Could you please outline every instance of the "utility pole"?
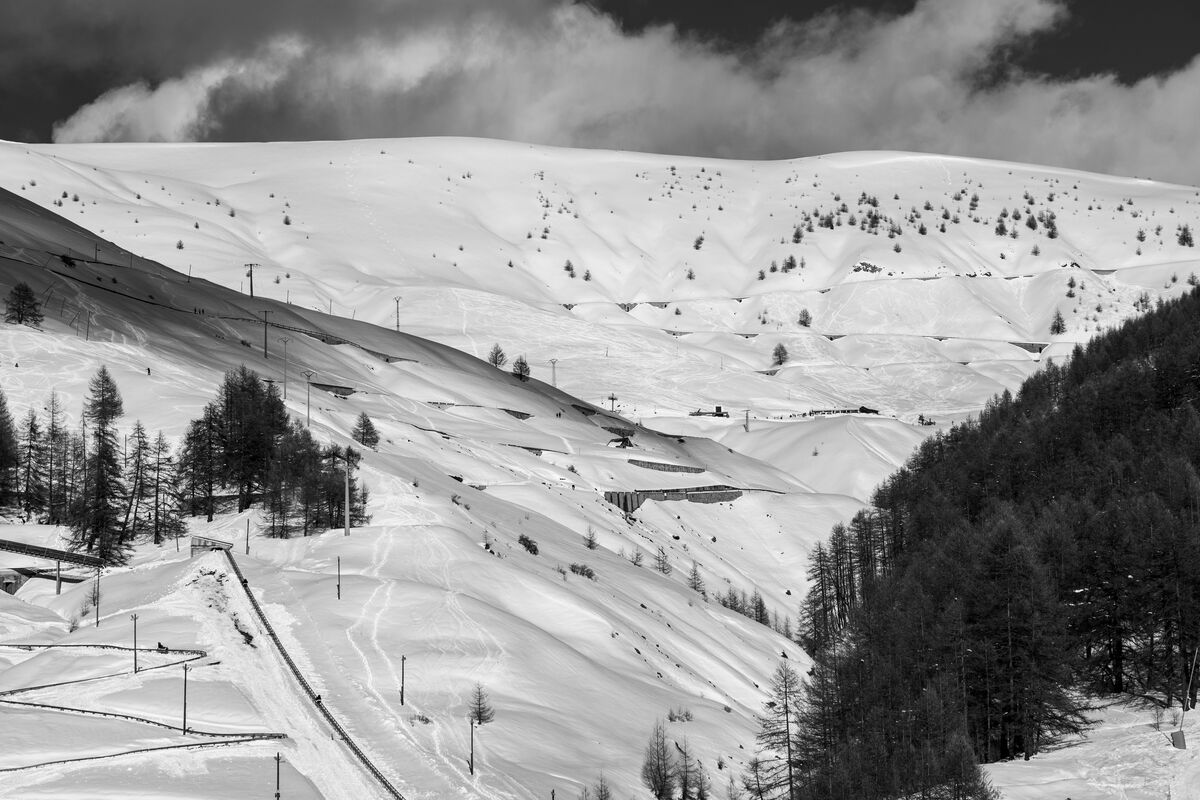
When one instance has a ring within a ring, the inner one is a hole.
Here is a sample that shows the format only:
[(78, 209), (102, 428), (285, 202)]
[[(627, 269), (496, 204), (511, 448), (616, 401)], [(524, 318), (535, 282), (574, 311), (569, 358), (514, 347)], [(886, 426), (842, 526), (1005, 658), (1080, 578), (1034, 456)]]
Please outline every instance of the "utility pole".
[(137, 625), (138, 615), (135, 613), (130, 615), (133, 623), (133, 651), (134, 673), (137, 674), (138, 670), (137, 632)]
[(279, 800), (281, 796), (280, 791), (280, 766), (282, 758), (280, 753), (277, 753), (275, 757), (276, 765), (276, 784), (274, 796), (275, 800)]
[(311, 417), (311, 379), (316, 373), (310, 370), (304, 370), (302, 374), (304, 374), (306, 378), (306, 427), (310, 427)]
[(257, 263), (248, 263), (244, 265), (248, 268), (250, 297), (254, 298), (253, 277), (253, 269), (256, 267), (260, 267), (261, 265)]
[(607, 399), (611, 402), (611, 411), (615, 412), (615, 403), (618, 399), (615, 395), (615, 393), (610, 393)]
[(263, 351), (264, 359), (269, 359), (268, 350), (268, 320), (267, 315), (273, 312), (269, 310), (263, 310)]
[(559, 359), (555, 358), (550, 358), (549, 362), (552, 368), (552, 386), (557, 387), (556, 378), (556, 364)]
[(401, 655), (401, 677), (400, 698), (401, 706), (405, 705), (405, 669), (406, 655)]
[(287, 384), (288, 366), (287, 345), (290, 340), (289, 337), (284, 336), (279, 339), (283, 346), (284, 363), (283, 380), (283, 400), (286, 401), (287, 397)]
[(401, 296), (397, 295), (394, 299), (396, 306), (396, 319), (395, 324), (396, 332), (399, 333), (400, 329), (400, 306)]
[(187, 732), (186, 718), (187, 708), (187, 676), (190, 669), (189, 664), (183, 664), (183, 705), (182, 724), (181, 731), (185, 736)]

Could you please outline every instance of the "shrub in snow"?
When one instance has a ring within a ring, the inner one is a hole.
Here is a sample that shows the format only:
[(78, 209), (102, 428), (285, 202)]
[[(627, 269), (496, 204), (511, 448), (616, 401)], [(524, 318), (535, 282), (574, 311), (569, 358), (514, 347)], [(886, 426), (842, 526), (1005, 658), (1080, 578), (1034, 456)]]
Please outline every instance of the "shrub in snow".
[(593, 569), (585, 564), (571, 563), (570, 568), (571, 572), (583, 576), (592, 580), (597, 580), (596, 575)]

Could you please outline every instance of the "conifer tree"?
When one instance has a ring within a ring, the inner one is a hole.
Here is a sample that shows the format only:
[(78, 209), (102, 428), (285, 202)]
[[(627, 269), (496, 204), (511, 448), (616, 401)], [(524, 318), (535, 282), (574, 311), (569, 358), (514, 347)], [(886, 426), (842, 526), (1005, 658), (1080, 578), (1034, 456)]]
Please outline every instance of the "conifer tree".
[(660, 718), (656, 723), (646, 747), (641, 772), (641, 780), (656, 800), (668, 800), (674, 796), (676, 770), (674, 758), (667, 741), (665, 724)]
[(265, 481), (277, 440), (287, 425), (287, 414), (275, 384), (265, 385), (257, 374), (243, 366), (226, 372), (217, 403), (219, 425), (217, 429), (221, 456), (221, 475), (223, 482), (236, 489), (238, 497), (238, 510), (243, 511), (251, 505), (255, 493), (260, 490)]
[(370, 417), (363, 411), (358, 418), (355, 427), (352, 432), (352, 438), (364, 446), (374, 449), (378, 444), (380, 437)]
[(21, 282), (13, 287), (6, 299), (5, 322), (12, 324), (21, 324), (36, 328), (42, 323), (43, 317), (36, 295), (28, 284)]
[(187, 499), (188, 512), (192, 515), (204, 513), (208, 521), (212, 522), (215, 512), (215, 500), (216, 490), (220, 483), (220, 457), (218, 435), (219, 421), (215, 405), (209, 403), (200, 419), (192, 420), (185, 435), (179, 461), (182, 488)]
[(140, 535), (150, 531), (153, 520), (153, 506), (154, 488), (151, 473), (152, 446), (141, 420), (136, 420), (130, 438), (131, 448), (125, 460), (125, 483), (127, 490), (126, 508), (122, 525), (122, 541), (130, 543)]
[(499, 344), (495, 342), (488, 355), (487, 362), (498, 369), (503, 367), (507, 363), (508, 358)]
[(685, 736), (681, 742), (677, 742), (678, 754), (676, 761), (676, 781), (680, 790), (679, 800), (698, 800), (697, 795), (700, 784), (700, 780), (698, 776), (699, 768), (694, 757), (690, 744)]
[(46, 441), (39, 424), (36, 412), (31, 407), (23, 420), (20, 432), (20, 491), (23, 506), (27, 518), (32, 519), (35, 513), (39, 513), (45, 510), (47, 493), (46, 486), (46, 461), (48, 449)]
[(743, 785), (752, 800), (767, 800), (773, 796), (769, 790), (769, 786), (766, 776), (766, 768), (761, 759), (754, 757), (747, 762), (747, 771), (742, 778)]
[(495, 719), (495, 713), (485, 689), (482, 684), (477, 682), (473, 690), (469, 705), (469, 718), (479, 725), (487, 724)]
[(1050, 333), (1053, 335), (1059, 335), (1065, 333), (1066, 328), (1064, 320), (1060, 311), (1056, 310), (1050, 326)]
[(9, 411), (6, 398), (2, 390), (0, 390), (0, 507), (13, 506), (18, 500), (19, 483), (18, 478), (18, 470), (20, 461), (18, 439), (13, 420)]
[(698, 566), (697, 562), (693, 561), (692, 567), (688, 577), (688, 585), (690, 589), (706, 597), (706, 592), (705, 585)]
[(77, 498), (73, 524), (74, 546), (95, 555), (108, 564), (123, 563), (126, 557), (121, 536), (121, 518), (124, 489), (118, 457), (115, 423), (123, 414), (123, 404), (118, 388), (106, 368), (102, 365), (89, 384), (89, 394), (84, 407), (84, 418), (90, 425), (90, 447), (86, 459), (86, 473), (83, 490)]
[(772, 357), (774, 366), (781, 366), (789, 360), (789, 354), (783, 343), (778, 343), (774, 348)]
[(795, 797), (799, 787), (800, 766), (797, 748), (797, 719), (801, 698), (801, 681), (794, 669), (786, 662), (781, 662), (772, 676), (771, 697), (764, 705), (764, 713), (758, 717), (759, 731), (755, 739), (761, 749), (773, 754), (769, 759), (760, 757), (759, 772), (755, 777), (755, 785), (760, 787), (766, 797)]
[(56, 392), (51, 391), (46, 406), (45, 453), (46, 463), (45, 476), (47, 491), (47, 523), (53, 525), (62, 524), (66, 521), (70, 494), (68, 486), (70, 449), (70, 436), (65, 426), (63, 409)]
[(176, 539), (185, 532), (186, 526), (180, 514), (179, 481), (175, 463), (166, 438), (160, 430), (153, 444), (152, 460), (153, 513), (151, 523), (152, 540), (156, 544), (160, 544), (168, 537)]
[(512, 367), (512, 375), (522, 381), (526, 381), (530, 378), (531, 370), (529, 365), (523, 354), (514, 360)]
[(671, 574), (672, 569), (668, 555), (663, 546), (659, 545), (654, 558), (656, 570), (665, 575)]

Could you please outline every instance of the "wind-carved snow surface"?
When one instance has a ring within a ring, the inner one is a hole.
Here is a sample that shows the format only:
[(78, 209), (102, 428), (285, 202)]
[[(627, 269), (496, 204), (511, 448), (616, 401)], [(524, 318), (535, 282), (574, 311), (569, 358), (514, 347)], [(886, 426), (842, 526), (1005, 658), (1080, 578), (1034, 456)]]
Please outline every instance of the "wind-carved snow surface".
[[(693, 720), (668, 723), (669, 736), (688, 740), (714, 786), (724, 786), (754, 752), (754, 716), (781, 655), (805, 667), (806, 655), (784, 637), (714, 603), (716, 593), (759, 590), (771, 610), (794, 626), (810, 547), (855, 512), (926, 434), (979, 409), (987, 399), (1149, 301), (1183, 292), (1200, 265), (1175, 232), (1200, 216), (1196, 189), (1027, 166), (895, 153), (850, 154), (789, 162), (753, 163), (555, 149), (466, 139), (268, 145), (0, 146), (2, 187), (88, 230), (80, 230), (7, 197), (0, 204), (0, 291), (24, 279), (44, 301), (45, 330), (0, 326), (0, 382), (16, 419), (57, 392), (76, 425), (89, 376), (105, 363), (125, 396), (126, 417), (177, 439), (229, 369), (242, 364), (282, 383), (287, 336), (287, 408), (323, 441), (344, 444), (359, 412), (370, 414), (382, 437), (359, 471), (372, 493), (369, 526), (282, 541), (259, 536), (257, 511), (191, 522), (191, 532), (234, 542), (249, 587), (312, 687), (374, 762), (410, 798), (575, 796), (602, 773), (620, 796), (638, 796), (642, 748), (656, 719), (687, 709)], [(12, 649), (11, 643), (132, 645), (131, 613), (139, 613), (139, 642), (206, 651), (189, 678), (189, 718), (222, 731), (282, 731), (288, 739), (73, 762), (3, 774), (0, 797), (263, 797), (274, 791), (275, 752), (282, 753), (284, 797), (384, 797), (296, 686), (218, 557), (189, 555), (187, 544), (139, 547), (129, 567), (105, 574), (99, 628), (82, 614), (89, 587), (32, 581), (0, 605), (0, 690), (96, 676), (97, 680), (39, 691), (37, 700), (179, 722), (182, 667), (130, 674), (129, 653)], [(1116, 707), (1088, 741), (990, 771), (1008, 798), (1196, 796), (1194, 751), (1171, 751), (1149, 712)], [(2, 752), (16, 766), (193, 741), (194, 735), (23, 708), (21, 725), (6, 726)], [(743, 495), (717, 503), (647, 500), (628, 519), (603, 492), (732, 485)], [(475, 772), (470, 774), (467, 702), (477, 681), (488, 690), (497, 719), (475, 730)], [(495, 343), (532, 364), (534, 380), (523, 384), (481, 360)], [(0, 527), (0, 536), (57, 546), (63, 532), (32, 525)], [(870, 208), (901, 227), (894, 239), (850, 227)], [(1056, 214), (1057, 239), (1025, 226), (1028, 212)], [(304, 382), (303, 368), (319, 383), (354, 388), (344, 399)], [(707, 598), (686, 586), (693, 561), (706, 583)], [(669, 576), (652, 569), (660, 545), (671, 559)], [(1001, 209), (1018, 239), (994, 233)], [(846, 203), (839, 227), (818, 223)], [(263, 311), (269, 312), (268, 357), (263, 357)], [(731, 417), (692, 416), (721, 404)], [(1067, 332), (1048, 334), (1056, 308)], [(771, 273), (791, 255), (805, 266)], [(569, 571), (587, 564), (596, 581)], [(255, 263), (252, 299), (245, 264)]]

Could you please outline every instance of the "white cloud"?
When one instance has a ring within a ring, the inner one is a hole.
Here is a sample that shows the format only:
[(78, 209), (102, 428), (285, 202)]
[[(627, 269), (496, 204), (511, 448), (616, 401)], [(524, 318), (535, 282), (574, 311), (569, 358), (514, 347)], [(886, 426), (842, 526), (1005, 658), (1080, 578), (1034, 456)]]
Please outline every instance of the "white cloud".
[(256, 56), (248, 59), (227, 59), (190, 71), (181, 77), (167, 81), (155, 88), (140, 82), (113, 89), (76, 111), (69, 119), (54, 126), (53, 137), (56, 142), (125, 141), (184, 141), (204, 138), (220, 126), (220, 120), (212, 112), (210, 102), (214, 92), (221, 87), (233, 85), (250, 94), (268, 92), (286, 75), (287, 71), (304, 50), (303, 44), (293, 37), (273, 41)]
[[(557, 6), (536, 25), (489, 12), (416, 24), (392, 33), (375, 32), (329, 44), (309, 41), (305, 59), (275, 60), (274, 79), (252, 84), (229, 70), (228, 62), (195, 70), (152, 90), (138, 84), (109, 92), (56, 129), (56, 139), (183, 139), (209, 136), (223, 123), (213, 112), (213, 94), (234, 84), (247, 100), (269, 96), (275, 116), (256, 118), (248, 101), (238, 111), (260, 126), (318, 119), (320, 136), (474, 135), (564, 145), (755, 158), (780, 158), (851, 149), (909, 149), (1037, 162), (1180, 181), (1200, 181), (1200, 138), (1191, 135), (1189, 122), (1200, 117), (1200, 61), (1174, 74), (1128, 86), (1105, 74), (1069, 81), (1013, 73), (993, 86), (979, 87), (978, 76), (1010, 48), (1062, 22), (1066, 12), (1058, 0), (921, 0), (910, 14), (896, 16), (828, 15), (802, 26), (786, 25), (768, 32), (752, 52), (732, 54), (662, 27), (626, 34), (608, 18), (581, 5)], [(263, 131), (257, 138), (289, 138), (287, 128)], [(260, 75), (261, 66), (239, 67)]]

